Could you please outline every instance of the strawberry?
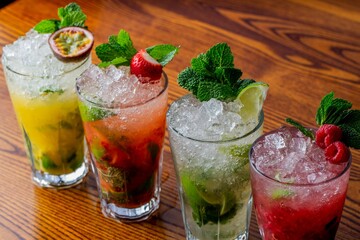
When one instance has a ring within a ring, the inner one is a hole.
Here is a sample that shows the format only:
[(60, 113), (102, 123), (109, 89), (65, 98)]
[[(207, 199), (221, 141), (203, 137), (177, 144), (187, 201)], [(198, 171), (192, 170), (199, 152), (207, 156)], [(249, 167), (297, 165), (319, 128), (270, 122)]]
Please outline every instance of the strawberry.
[(102, 155), (102, 160), (108, 162), (110, 166), (125, 169), (129, 167), (129, 165), (130, 155), (124, 150), (119, 147), (114, 145), (107, 141), (101, 141), (101, 144), (105, 150), (105, 152), (103, 156)]
[(336, 141), (328, 146), (325, 150), (325, 154), (326, 160), (327, 160), (331, 163), (335, 164), (339, 164), (345, 162), (347, 162), (350, 156), (350, 151), (348, 147), (343, 143), (339, 141)]
[(145, 51), (147, 50), (142, 49), (137, 53), (135, 54), (131, 60), (130, 65), (130, 70), (131, 74), (133, 74), (137, 76), (142, 83), (152, 82), (160, 79), (162, 74), (162, 65), (158, 62)]
[(316, 135), (316, 142), (319, 147), (324, 149), (330, 145), (331, 144), (337, 141), (340, 141), (342, 137), (342, 130), (338, 126), (330, 124), (324, 124), (317, 130)]

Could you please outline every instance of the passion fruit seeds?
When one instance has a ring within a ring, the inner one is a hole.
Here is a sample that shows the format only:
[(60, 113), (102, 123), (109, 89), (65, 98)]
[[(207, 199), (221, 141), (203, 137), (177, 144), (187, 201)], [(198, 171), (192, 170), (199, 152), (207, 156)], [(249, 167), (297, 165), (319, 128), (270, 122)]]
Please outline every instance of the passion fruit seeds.
[(59, 60), (67, 62), (68, 61), (77, 61), (85, 59), (90, 53), (94, 42), (93, 36), (91, 32), (83, 28), (77, 27), (66, 27), (61, 29), (60, 29), (54, 33), (49, 37), (49, 44), (54, 54)]

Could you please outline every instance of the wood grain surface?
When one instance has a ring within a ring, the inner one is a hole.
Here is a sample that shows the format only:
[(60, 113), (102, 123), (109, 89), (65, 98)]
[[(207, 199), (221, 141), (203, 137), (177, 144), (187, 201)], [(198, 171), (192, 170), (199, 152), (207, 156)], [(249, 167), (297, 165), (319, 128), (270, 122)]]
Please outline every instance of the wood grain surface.
[[(223, 1), (201, 0), (137, 0), (77, 0), (88, 17), (87, 24), (95, 36), (95, 46), (106, 41), (108, 36), (117, 33), (121, 27), (130, 33), (137, 49), (161, 43), (168, 43), (181, 46), (180, 52), (166, 68), (170, 81), (168, 104), (187, 92), (177, 85), (177, 74), (189, 65), (191, 58), (218, 42), (227, 42), (231, 47), (235, 57), (235, 65), (243, 70), (245, 76), (269, 83), (270, 89), (264, 106), (265, 118), (264, 130), (268, 131), (283, 125), (285, 117), (292, 117), (309, 126), (315, 126), (315, 112), (322, 96), (334, 89), (336, 96), (353, 102), (353, 108), (360, 109), (360, 0), (354, 0), (229, 0)], [(133, 224), (123, 224), (104, 218), (101, 212), (94, 178), (91, 172), (85, 182), (69, 190), (47, 190), (36, 187), (30, 180), (30, 169), (26, 156), (23, 142), (9, 96), (2, 69), (0, 69), (0, 240), (23, 239), (185, 239), (184, 231), (168, 139), (166, 139), (164, 166), (162, 181), (161, 206), (156, 216), (145, 222)], [(25, 33), (42, 19), (57, 18), (57, 8), (71, 2), (62, 0), (16, 0), (0, 9), (0, 56), (3, 46), (12, 42)], [(353, 160), (347, 196), (340, 227), (336, 239), (360, 239), (360, 151), (353, 151)], [(260, 239), (255, 217), (252, 215), (250, 239)], [(93, 63), (99, 63), (93, 51)]]

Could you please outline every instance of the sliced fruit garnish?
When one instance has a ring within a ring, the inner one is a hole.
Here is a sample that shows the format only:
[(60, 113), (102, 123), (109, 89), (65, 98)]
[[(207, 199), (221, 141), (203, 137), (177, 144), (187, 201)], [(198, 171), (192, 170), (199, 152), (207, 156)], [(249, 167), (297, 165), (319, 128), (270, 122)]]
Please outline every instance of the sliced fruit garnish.
[(130, 68), (131, 74), (133, 74), (137, 76), (142, 83), (151, 82), (156, 81), (160, 79), (162, 74), (162, 65), (158, 62), (145, 51), (147, 50), (142, 49), (136, 54), (135, 54), (131, 60), (130, 64)]
[(250, 119), (257, 119), (262, 108), (264, 101), (266, 97), (269, 86), (268, 84), (260, 82), (254, 82), (249, 85), (242, 90), (238, 95), (236, 101), (240, 101), (243, 105), (239, 113), (243, 120), (246, 121)]
[(50, 36), (48, 41), (51, 48), (54, 54), (59, 60), (67, 62), (68, 61), (78, 61), (86, 58), (90, 54), (94, 41), (93, 36), (91, 32), (83, 28), (77, 27), (66, 27), (60, 29), (54, 33)]
[[(226, 213), (236, 205), (236, 199), (233, 193), (227, 190), (217, 188), (213, 190), (213, 180), (197, 179), (196, 178), (196, 182), (191, 179), (191, 175), (188, 173), (183, 173), (181, 178), (182, 186), (191, 206), (194, 208), (201, 206), (205, 208), (209, 208), (208, 214), (213, 214), (221, 216)], [(212, 211), (209, 210), (212, 209)]]

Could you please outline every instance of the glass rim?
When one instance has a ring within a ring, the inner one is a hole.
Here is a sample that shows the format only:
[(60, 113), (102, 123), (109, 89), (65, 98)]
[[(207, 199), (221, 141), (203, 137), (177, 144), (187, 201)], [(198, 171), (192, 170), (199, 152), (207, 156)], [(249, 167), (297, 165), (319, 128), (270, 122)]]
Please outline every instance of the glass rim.
[[(258, 116), (258, 122), (256, 126), (246, 133), (242, 134), (243, 135), (233, 137), (233, 138), (221, 140), (209, 140), (199, 139), (187, 136), (181, 133), (175, 128), (169, 124), (168, 125), (169, 128), (174, 132), (180, 136), (193, 141), (204, 143), (224, 143), (237, 141), (246, 137), (257, 131), (263, 124), (264, 120), (264, 113), (262, 108)], [(191, 93), (183, 96), (175, 101), (173, 102), (176, 102), (183, 98), (192, 94)], [(171, 106), (170, 106), (167, 112), (167, 116), (169, 115), (171, 110)]]
[[(53, 77), (57, 77), (62, 76), (66, 74), (74, 71), (80, 68), (90, 59), (91, 59), (91, 54), (89, 54), (86, 58), (81, 61), (77, 62), (62, 62), (65, 64), (76, 63), (80, 63), (76, 65), (72, 68), (66, 71), (64, 71), (55, 75), (51, 74), (43, 75), (36, 75), (38, 74), (33, 75), (28, 73), (22, 73), (13, 69), (14, 68), (10, 68), (9, 63), (8, 65), (9, 62), (5, 56), (3, 54), (3, 59), (6, 59), (2, 61), (2, 62), (5, 68), (13, 73), (24, 77), (39, 78), (45, 78), (50, 76)], [(57, 60), (60, 61), (62, 60)], [(3, 63), (5, 62), (6, 64)]]
[(142, 103), (126, 105), (127, 106), (121, 106), (124, 104), (119, 103), (115, 103), (110, 106), (105, 106), (106, 104), (101, 103), (89, 100), (82, 94), (81, 93), (80, 88), (78, 84), (78, 83), (77, 79), (75, 85), (76, 92), (80, 100), (83, 102), (89, 103), (97, 108), (105, 109), (108, 110), (125, 109), (129, 109), (135, 107), (144, 105), (158, 98), (165, 93), (168, 88), (168, 79), (167, 75), (163, 70), (162, 72), (162, 76), (164, 80), (164, 85), (160, 92), (155, 96)]
[[(297, 187), (312, 187), (317, 186), (331, 182), (339, 178), (345, 174), (349, 169), (351, 165), (352, 161), (352, 155), (350, 150), (349, 148), (350, 153), (348, 161), (346, 167), (339, 173), (335, 176), (333, 177), (320, 182), (314, 183), (299, 183), (283, 182), (276, 179), (267, 175), (257, 168), (254, 161), (251, 160), (253, 159), (252, 155), (254, 147), (263, 137), (278, 131), (281, 128), (277, 128), (262, 135), (254, 141), (252, 145), (251, 146), (249, 153), (249, 158), (251, 169), (252, 169), (258, 174), (273, 182), (279, 183), (279, 184)], [(290, 128), (294, 128), (296, 127), (292, 127), (286, 126)]]

